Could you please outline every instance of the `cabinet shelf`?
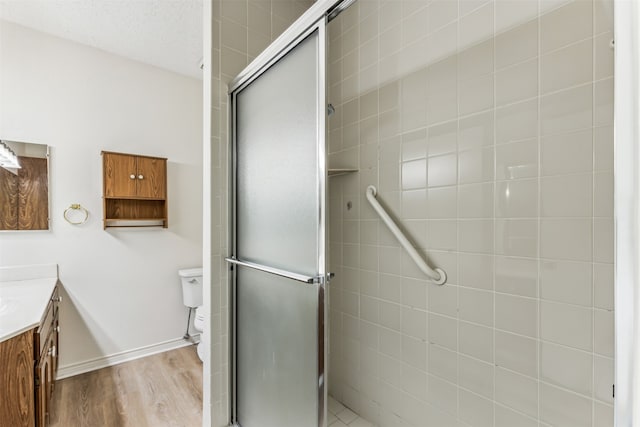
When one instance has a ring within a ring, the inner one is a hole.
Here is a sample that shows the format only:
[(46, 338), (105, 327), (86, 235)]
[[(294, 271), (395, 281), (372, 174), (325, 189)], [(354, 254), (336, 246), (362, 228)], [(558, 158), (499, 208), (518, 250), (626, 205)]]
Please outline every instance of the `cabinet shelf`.
[(344, 175), (358, 172), (359, 170), (358, 169), (338, 168), (331, 168), (329, 169), (328, 170), (328, 176), (331, 177)]
[(130, 227), (163, 227), (166, 219), (149, 218), (121, 218), (117, 219), (111, 218), (106, 218), (105, 221), (107, 227), (119, 227), (123, 228)]

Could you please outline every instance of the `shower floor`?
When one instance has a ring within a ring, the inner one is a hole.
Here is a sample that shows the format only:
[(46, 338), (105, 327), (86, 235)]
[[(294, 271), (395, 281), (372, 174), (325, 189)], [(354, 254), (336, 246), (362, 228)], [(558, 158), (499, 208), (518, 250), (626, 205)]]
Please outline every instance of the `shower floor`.
[(375, 427), (371, 422), (365, 420), (333, 398), (334, 397), (329, 396), (328, 413), (328, 425), (331, 427)]

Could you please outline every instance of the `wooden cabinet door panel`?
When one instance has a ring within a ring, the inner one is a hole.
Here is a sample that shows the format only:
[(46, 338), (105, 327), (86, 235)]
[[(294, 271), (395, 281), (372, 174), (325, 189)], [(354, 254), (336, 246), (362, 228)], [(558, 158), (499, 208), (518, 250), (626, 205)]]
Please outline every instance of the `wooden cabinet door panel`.
[(137, 157), (137, 195), (142, 198), (161, 199), (166, 198), (166, 160), (157, 158)]
[(15, 427), (33, 427), (35, 423), (34, 398), (33, 388), (34, 380), (34, 369), (33, 329), (1, 343), (0, 344), (0, 425)]
[(49, 338), (43, 354), (40, 359), (36, 369), (36, 373), (38, 380), (36, 383), (36, 427), (46, 427), (48, 424), (50, 400), (52, 388), (52, 340)]
[(103, 152), (104, 188), (104, 193), (105, 197), (136, 197), (136, 159), (134, 156)]

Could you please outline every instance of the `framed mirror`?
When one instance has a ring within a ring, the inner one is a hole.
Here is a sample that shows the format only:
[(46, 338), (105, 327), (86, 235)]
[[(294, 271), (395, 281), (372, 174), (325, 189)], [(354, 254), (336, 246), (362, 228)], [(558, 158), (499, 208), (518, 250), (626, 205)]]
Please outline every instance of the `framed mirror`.
[(49, 230), (49, 147), (46, 145), (4, 140), (0, 140), (0, 231), (37, 230)]

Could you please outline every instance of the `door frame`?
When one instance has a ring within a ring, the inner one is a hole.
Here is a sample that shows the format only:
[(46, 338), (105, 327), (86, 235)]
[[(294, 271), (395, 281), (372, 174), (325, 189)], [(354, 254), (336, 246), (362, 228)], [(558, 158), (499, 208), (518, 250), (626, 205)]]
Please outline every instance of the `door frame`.
[[(229, 173), (228, 188), (229, 205), (228, 219), (229, 235), (228, 247), (229, 255), (236, 256), (237, 228), (236, 214), (237, 152), (236, 123), (237, 94), (247, 87), (311, 35), (317, 32), (318, 40), (318, 84), (316, 88), (317, 96), (317, 153), (318, 163), (316, 192), (319, 206), (317, 230), (318, 246), (317, 273), (321, 279), (315, 284), (318, 288), (318, 328), (317, 332), (318, 346), (318, 427), (325, 427), (327, 420), (327, 409), (328, 389), (326, 382), (328, 355), (327, 347), (328, 333), (326, 322), (328, 315), (327, 293), (328, 273), (326, 269), (328, 231), (326, 227), (327, 212), (327, 115), (326, 58), (326, 16), (323, 15), (296, 37), (287, 43), (266, 61), (260, 61), (252, 65), (230, 84), (228, 96), (229, 144), (228, 169)], [(237, 332), (236, 307), (236, 293), (237, 269), (229, 268), (229, 329), (229, 412), (231, 425), (240, 425), (237, 421), (237, 404), (236, 337)]]
[(636, 1), (614, 0), (615, 73), (614, 78), (614, 183), (615, 255), (614, 304), (615, 352), (614, 359), (615, 373), (614, 422), (616, 427), (628, 427), (640, 424), (640, 268), (637, 263), (640, 258), (640, 175), (638, 169), (640, 162), (640, 61), (640, 5)]

